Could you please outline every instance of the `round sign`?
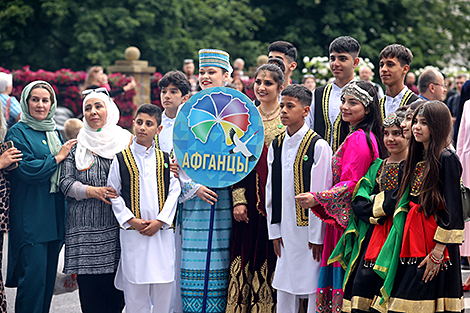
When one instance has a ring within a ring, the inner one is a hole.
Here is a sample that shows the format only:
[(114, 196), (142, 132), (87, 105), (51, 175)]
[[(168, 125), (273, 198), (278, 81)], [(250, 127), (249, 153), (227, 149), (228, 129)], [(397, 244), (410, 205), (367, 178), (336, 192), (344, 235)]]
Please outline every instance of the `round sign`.
[(219, 188), (230, 186), (243, 179), (255, 166), (261, 154), (264, 142), (264, 130), (261, 117), (256, 107), (248, 97), (237, 90), (225, 87), (214, 87), (202, 91), (192, 96), (181, 108), (175, 120), (173, 138), (174, 152), (180, 166), (188, 176), (196, 182), (208, 187)]

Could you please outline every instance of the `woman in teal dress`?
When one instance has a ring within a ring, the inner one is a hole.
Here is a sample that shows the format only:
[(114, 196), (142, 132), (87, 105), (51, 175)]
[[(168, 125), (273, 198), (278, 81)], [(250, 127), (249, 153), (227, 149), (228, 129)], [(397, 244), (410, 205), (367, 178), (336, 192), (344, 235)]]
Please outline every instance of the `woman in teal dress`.
[(57, 104), (55, 94), (51, 86), (46, 81), (35, 81), (26, 86), (22, 93), (20, 103), (23, 111), (20, 122), (14, 125), (8, 132), (5, 141), (12, 140), (16, 148), (22, 152), (22, 160), (18, 163), (18, 167), (10, 172), (11, 189), (9, 246), (8, 257), (8, 267), (6, 283), (6, 287), (18, 287), (15, 306), (15, 311), (33, 313), (48, 312), (53, 293), (57, 269), (58, 255), (64, 239), (65, 219), (65, 203), (63, 194), (59, 191), (60, 164), (67, 156), (71, 148), (75, 144), (75, 140), (69, 141), (63, 145), (60, 135), (52, 118), (55, 112)]

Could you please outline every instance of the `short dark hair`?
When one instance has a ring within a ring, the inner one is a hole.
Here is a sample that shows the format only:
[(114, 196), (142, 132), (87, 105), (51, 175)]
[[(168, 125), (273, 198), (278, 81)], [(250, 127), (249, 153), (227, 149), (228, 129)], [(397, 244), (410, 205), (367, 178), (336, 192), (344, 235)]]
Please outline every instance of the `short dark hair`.
[(420, 94), (422, 94), (426, 92), (430, 84), (432, 83), (436, 84), (438, 80), (438, 74), (439, 72), (437, 70), (429, 69), (427, 70), (426, 70), (419, 76), (418, 81), (418, 89)]
[(143, 104), (139, 106), (136, 112), (134, 119), (136, 119), (137, 118), (139, 114), (147, 114), (152, 117), (154, 117), (159, 127), (161, 123), (162, 113), (161, 109), (157, 106), (152, 104), (148, 104)]
[(286, 69), (285, 63), (282, 60), (278, 58), (271, 58), (270, 60), (269, 58), (267, 64), (273, 64), (278, 66), (281, 70), (284, 73)]
[(335, 52), (340, 53), (345, 52), (349, 54), (354, 58), (358, 57), (361, 47), (358, 41), (355, 39), (349, 36), (342, 36), (333, 40), (330, 44), (329, 49), (329, 53)]
[(308, 88), (303, 85), (299, 84), (291, 84), (284, 88), (281, 93), (281, 96), (288, 96), (293, 97), (299, 100), (299, 101), (303, 107), (308, 106), (310, 106), (312, 101), (312, 93)]
[(380, 52), (379, 59), (380, 60), (383, 58), (392, 58), (397, 57), (398, 61), (399, 61), (401, 66), (410, 65), (413, 59), (413, 55), (410, 49), (400, 44), (394, 44), (387, 46)]
[(167, 87), (171, 84), (174, 84), (181, 92), (183, 96), (187, 95), (188, 94), (191, 87), (190, 83), (185, 74), (184, 75), (181, 71), (175, 70), (173, 71), (168, 72), (159, 80), (158, 85), (160, 88)]
[(268, 48), (268, 52), (276, 51), (282, 53), (283, 53), (293, 61), (291, 62), (295, 62), (297, 57), (297, 50), (293, 44), (285, 41), (276, 41), (272, 43), (271, 43)]

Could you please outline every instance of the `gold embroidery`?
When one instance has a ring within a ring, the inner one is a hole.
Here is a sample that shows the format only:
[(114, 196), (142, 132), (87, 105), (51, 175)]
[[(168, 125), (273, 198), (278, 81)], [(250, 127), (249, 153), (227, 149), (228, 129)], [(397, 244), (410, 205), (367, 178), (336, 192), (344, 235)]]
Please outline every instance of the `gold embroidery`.
[[(241, 312), (246, 313), (251, 312), (272, 313), (276, 311), (276, 306), (273, 297), (272, 279), (274, 275), (273, 273), (269, 279), (268, 274), (267, 260), (266, 259), (259, 271), (256, 271), (252, 274), (249, 269), (249, 262), (246, 264), (244, 269), (242, 269), (241, 260), (241, 256), (237, 256), (232, 262), (230, 269), (230, 277), (228, 298), (226, 312), (234, 313)], [(240, 301), (237, 300), (241, 297)]]
[(381, 191), (380, 193), (375, 196), (373, 204), (373, 216), (376, 218), (382, 217), (386, 215), (383, 209), (383, 203), (385, 199), (385, 196), (384, 191)]
[[(401, 101), (399, 105), (399, 107), (403, 106), (406, 104), (413, 94), (414, 93), (410, 90), (407, 90)], [(385, 115), (385, 104), (386, 96), (384, 96), (379, 100), (379, 104), (382, 117), (382, 120), (384, 120), (386, 116)]]
[(341, 118), (341, 114), (339, 114), (334, 124), (333, 135), (332, 150), (334, 154), (338, 149), (340, 145), (340, 132)]
[(444, 244), (460, 244), (463, 242), (463, 238), (464, 230), (453, 229), (451, 230), (446, 230), (438, 226), (436, 232), (434, 236), (434, 240)]
[[(304, 184), (302, 177), (304, 170), (303, 166), (304, 162), (304, 158), (311, 143), (316, 134), (313, 130), (309, 130), (303, 139), (300, 145), (294, 164), (294, 180), (295, 194), (297, 195), (301, 193), (306, 192)], [(303, 209), (296, 201), (296, 210), (297, 226), (308, 226), (308, 210)]]
[(388, 310), (398, 312), (460, 312), (465, 309), (463, 297), (459, 299), (457, 298), (441, 298), (434, 300), (410, 300), (395, 298), (391, 298), (388, 306)]
[(238, 205), (245, 205), (248, 203), (245, 195), (246, 189), (241, 187), (237, 188), (232, 190), (233, 207), (234, 207)]
[[(131, 150), (128, 148), (122, 151), (124, 161), (127, 167), (130, 177), (130, 193), (131, 211), (137, 219), (141, 219), (140, 208), (140, 182), (139, 171)], [(164, 153), (155, 146), (156, 160), (156, 168), (157, 172), (156, 175), (158, 190), (159, 212), (161, 212), (164, 206), (166, 200), (165, 189), (164, 173), (165, 165)], [(133, 230), (135, 228), (131, 227), (127, 229)]]
[[(269, 147), (274, 139), (280, 134), (285, 132), (286, 127), (281, 123), (280, 115), (272, 120), (268, 121), (263, 121), (264, 131), (265, 138), (264, 141), (267, 147)], [(280, 129), (278, 125), (283, 125)]]
[[(372, 299), (370, 299), (362, 297), (357, 296), (353, 296), (350, 302), (350, 309), (349, 313), (352, 309), (357, 310), (366, 311), (368, 312), (372, 303)], [(344, 309), (344, 305), (343, 306), (343, 312), (347, 312)], [(343, 303), (344, 303), (344, 299), (343, 298)]]
[(123, 158), (128, 169), (130, 176), (130, 187), (131, 207), (131, 211), (137, 219), (141, 219), (140, 212), (140, 201), (139, 178), (139, 171), (134, 158), (130, 149), (131, 148), (127, 148), (122, 152)]

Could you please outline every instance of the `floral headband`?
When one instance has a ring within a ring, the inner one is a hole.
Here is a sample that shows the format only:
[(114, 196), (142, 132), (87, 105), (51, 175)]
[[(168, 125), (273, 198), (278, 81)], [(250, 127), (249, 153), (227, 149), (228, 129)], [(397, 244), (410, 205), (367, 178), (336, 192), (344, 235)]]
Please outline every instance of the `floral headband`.
[(392, 112), (387, 116), (383, 122), (383, 127), (391, 127), (395, 125), (399, 127), (401, 127), (400, 126), (404, 119), (404, 117), (400, 115), (395, 112)]
[(347, 95), (353, 97), (359, 101), (365, 106), (363, 107), (368, 107), (369, 104), (372, 103), (373, 99), (367, 91), (358, 86), (356, 82), (351, 82), (351, 83), (345, 86), (342, 91), (342, 96)]

